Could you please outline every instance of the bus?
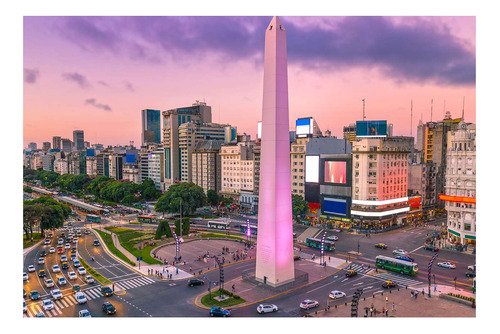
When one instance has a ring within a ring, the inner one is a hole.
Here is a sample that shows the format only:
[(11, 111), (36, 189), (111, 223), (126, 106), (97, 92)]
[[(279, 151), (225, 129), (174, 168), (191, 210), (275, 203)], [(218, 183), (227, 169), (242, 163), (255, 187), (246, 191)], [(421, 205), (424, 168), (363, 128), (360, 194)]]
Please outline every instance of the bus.
[(229, 228), (229, 223), (221, 221), (208, 221), (208, 225), (207, 226), (208, 228), (217, 229), (228, 230)]
[(143, 215), (138, 215), (138, 221), (141, 223), (156, 223), (157, 221), (156, 217), (155, 216)]
[[(306, 238), (306, 246), (319, 249), (321, 250), (322, 241), (321, 239), (313, 238)], [(324, 250), (327, 251), (331, 251), (335, 250), (334, 242), (328, 240), (324, 240)]]
[(380, 255), (376, 257), (376, 266), (382, 269), (385, 269), (401, 273), (402, 274), (410, 275), (415, 276), (418, 272), (418, 265), (415, 263)]
[[(256, 235), (257, 235), (257, 226), (255, 225), (250, 225), (250, 228), (251, 234)], [(247, 226), (246, 224), (242, 224), (241, 226), (240, 224), (240, 231), (246, 234), (247, 232)]]
[(101, 221), (101, 217), (99, 215), (89, 214), (86, 216), (86, 220), (92, 222), (100, 223)]

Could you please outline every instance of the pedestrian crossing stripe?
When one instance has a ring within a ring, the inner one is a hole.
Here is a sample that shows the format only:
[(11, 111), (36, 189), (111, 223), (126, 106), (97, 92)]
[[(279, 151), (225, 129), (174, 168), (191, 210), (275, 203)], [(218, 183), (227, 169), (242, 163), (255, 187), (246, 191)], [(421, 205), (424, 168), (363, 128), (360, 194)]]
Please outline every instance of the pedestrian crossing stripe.
[(384, 281), (386, 280), (390, 280), (395, 282), (400, 285), (413, 286), (411, 285), (423, 284), (422, 282), (408, 278), (406, 278), (392, 274), (388, 273), (380, 273), (379, 275), (371, 276), (373, 277)]
[(352, 264), (347, 268), (346, 268), (347, 270), (351, 269), (361, 273), (366, 273), (370, 271), (372, 269), (368, 268), (364, 268), (360, 265), (356, 264)]

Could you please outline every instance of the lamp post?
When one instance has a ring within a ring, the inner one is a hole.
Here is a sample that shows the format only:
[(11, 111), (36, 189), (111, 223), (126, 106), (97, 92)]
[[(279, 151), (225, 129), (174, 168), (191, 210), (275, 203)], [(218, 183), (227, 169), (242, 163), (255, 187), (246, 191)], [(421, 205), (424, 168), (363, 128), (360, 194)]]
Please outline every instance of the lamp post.
[(327, 232), (325, 231), (321, 240), (321, 255), (320, 264), (324, 266), (324, 248), (325, 240)]
[(248, 246), (250, 246), (251, 234), (250, 226), (250, 222), (248, 218), (247, 220), (247, 238)]

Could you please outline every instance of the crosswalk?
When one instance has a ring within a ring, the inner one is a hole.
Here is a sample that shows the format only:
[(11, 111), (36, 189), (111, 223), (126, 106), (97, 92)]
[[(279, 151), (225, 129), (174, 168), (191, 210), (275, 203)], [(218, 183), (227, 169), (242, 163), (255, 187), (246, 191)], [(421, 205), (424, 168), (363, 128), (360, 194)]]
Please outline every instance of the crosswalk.
[(364, 274), (368, 274), (366, 273), (370, 272), (371, 268), (366, 267), (362, 267), (361, 265), (352, 263), (354, 264), (352, 264), (346, 268), (344, 269), (349, 270), (354, 270), (359, 273)]
[[(39, 313), (43, 313), (47, 317), (55, 317), (62, 314), (62, 309), (78, 304), (73, 294), (67, 294), (61, 299), (57, 300), (53, 300), (54, 305), (54, 309), (46, 311), (43, 310), (41, 301), (27, 305), (27, 312), (25, 313), (25, 317), (35, 317)], [(130, 278), (115, 282), (115, 288), (126, 290), (154, 283), (156, 282), (148, 277), (144, 277), (140, 277)], [(104, 296), (101, 290), (101, 286), (97, 284), (97, 286), (83, 290), (82, 291), (88, 300), (92, 300), (100, 298)]]
[(399, 286), (413, 286), (421, 284), (423, 284), (423, 282), (412, 279), (406, 276), (399, 275), (390, 273), (380, 273), (371, 277), (384, 281), (389, 280), (396, 282)]

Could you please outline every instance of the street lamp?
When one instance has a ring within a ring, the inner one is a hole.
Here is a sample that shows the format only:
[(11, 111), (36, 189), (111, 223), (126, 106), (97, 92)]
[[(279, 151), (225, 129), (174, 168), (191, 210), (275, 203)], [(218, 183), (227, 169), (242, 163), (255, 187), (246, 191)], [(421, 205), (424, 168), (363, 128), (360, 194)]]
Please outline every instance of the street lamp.
[(248, 246), (250, 246), (250, 240), (251, 236), (250, 223), (248, 218), (247, 220), (247, 238)]

